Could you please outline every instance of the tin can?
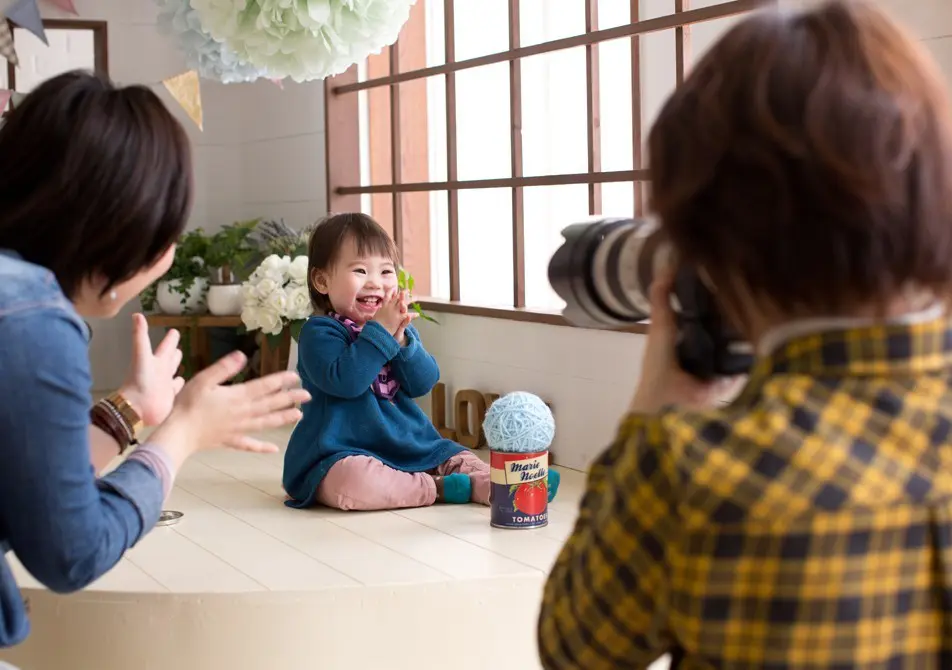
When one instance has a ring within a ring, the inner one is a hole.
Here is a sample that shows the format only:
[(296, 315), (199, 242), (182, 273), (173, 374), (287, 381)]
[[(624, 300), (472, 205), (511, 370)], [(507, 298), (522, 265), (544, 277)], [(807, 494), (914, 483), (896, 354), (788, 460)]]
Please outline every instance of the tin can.
[(490, 458), (490, 470), (491, 490), (490, 494), (491, 526), (501, 528), (537, 528), (546, 526), (548, 519), (547, 509), (548, 497), (548, 451), (528, 453), (514, 453), (491, 451)]

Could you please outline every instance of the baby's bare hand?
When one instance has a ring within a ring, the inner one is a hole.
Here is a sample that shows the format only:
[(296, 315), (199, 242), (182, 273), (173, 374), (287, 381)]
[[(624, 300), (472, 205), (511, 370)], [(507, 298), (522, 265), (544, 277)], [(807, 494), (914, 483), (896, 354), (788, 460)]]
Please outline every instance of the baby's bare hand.
[(404, 318), (405, 314), (402, 304), (403, 300), (403, 291), (395, 290), (385, 298), (383, 304), (374, 316), (373, 321), (375, 321), (387, 330), (391, 335), (395, 335), (400, 328)]
[(409, 312), (404, 315), (404, 318), (398, 330), (394, 336), (400, 345), (401, 347), (406, 345), (406, 327), (415, 319), (420, 315), (415, 312)]

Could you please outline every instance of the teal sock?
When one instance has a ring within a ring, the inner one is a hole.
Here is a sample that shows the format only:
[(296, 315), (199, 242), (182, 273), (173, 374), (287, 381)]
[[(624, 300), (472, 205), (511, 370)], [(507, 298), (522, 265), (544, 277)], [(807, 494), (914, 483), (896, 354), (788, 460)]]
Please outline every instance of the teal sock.
[(548, 502), (552, 501), (556, 495), (560, 484), (560, 474), (558, 471), (550, 469), (548, 472)]
[(469, 474), (455, 473), (443, 477), (443, 502), (453, 504), (461, 504), (471, 502), (472, 484)]

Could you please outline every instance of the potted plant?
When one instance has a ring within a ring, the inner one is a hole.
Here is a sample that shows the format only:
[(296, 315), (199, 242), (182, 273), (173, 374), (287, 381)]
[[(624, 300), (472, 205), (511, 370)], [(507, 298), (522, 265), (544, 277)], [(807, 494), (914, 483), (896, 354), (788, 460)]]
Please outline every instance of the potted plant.
[(206, 311), (206, 296), (208, 288), (207, 268), (205, 259), (210, 241), (201, 228), (183, 234), (179, 240), (173, 261), (169, 270), (158, 283), (156, 289), (156, 302), (163, 313), (175, 315), (202, 313)]
[(248, 276), (249, 265), (258, 251), (251, 236), (261, 218), (234, 223), (225, 226), (210, 238), (205, 259), (209, 270), (208, 274), (211, 284), (208, 290), (207, 302), (209, 311), (216, 315), (237, 315), (241, 313), (242, 302), (240, 281)]

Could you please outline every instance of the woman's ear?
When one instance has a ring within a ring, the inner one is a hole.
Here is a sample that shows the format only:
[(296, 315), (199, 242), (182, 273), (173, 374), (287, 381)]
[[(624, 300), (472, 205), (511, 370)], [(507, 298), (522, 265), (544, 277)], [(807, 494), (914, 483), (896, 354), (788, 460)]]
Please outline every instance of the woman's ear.
[(328, 293), (327, 279), (324, 273), (315, 268), (311, 270), (310, 280), (313, 286), (319, 293), (324, 294)]

